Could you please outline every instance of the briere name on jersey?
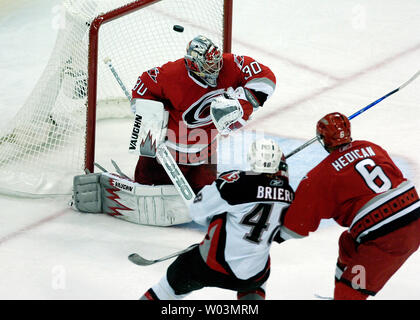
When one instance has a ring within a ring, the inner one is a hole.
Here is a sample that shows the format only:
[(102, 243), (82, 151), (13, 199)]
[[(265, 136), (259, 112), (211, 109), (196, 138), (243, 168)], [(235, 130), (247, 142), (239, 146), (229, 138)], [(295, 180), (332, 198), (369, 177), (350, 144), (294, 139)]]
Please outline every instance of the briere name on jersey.
[(234, 170), (222, 173), (216, 181), (217, 187), (223, 199), (232, 205), (248, 202), (269, 202), (278, 201), (292, 203), (294, 196), (294, 192), (285, 177), (272, 176), (267, 174), (256, 174), (252, 172)]

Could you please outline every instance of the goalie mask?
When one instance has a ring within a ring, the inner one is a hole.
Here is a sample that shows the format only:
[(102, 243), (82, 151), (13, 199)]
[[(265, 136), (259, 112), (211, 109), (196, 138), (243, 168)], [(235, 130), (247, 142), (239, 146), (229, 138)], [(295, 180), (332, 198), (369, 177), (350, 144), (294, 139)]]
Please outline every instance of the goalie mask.
[(187, 70), (201, 79), (211, 87), (216, 87), (218, 76), (223, 64), (223, 57), (221, 52), (217, 46), (209, 39), (203, 36), (198, 36), (189, 42), (186, 54), (184, 58)]
[(250, 147), (248, 154), (248, 162), (252, 171), (254, 172), (261, 173), (277, 174), (288, 178), (288, 166), (284, 155), (277, 143), (271, 139), (262, 139), (253, 142)]
[(334, 112), (326, 115), (318, 121), (316, 128), (316, 134), (319, 141), (328, 152), (330, 152), (340, 146), (344, 144), (350, 143), (352, 141), (351, 134), (351, 129), (350, 122), (346, 116), (338, 112)]

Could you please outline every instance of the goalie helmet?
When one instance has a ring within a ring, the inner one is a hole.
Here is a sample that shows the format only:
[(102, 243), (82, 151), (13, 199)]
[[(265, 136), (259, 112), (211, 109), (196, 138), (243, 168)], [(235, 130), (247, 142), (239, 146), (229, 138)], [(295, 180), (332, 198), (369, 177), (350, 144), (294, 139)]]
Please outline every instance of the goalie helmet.
[(248, 162), (252, 171), (255, 172), (261, 173), (278, 174), (285, 177), (288, 177), (288, 166), (284, 155), (277, 143), (271, 139), (261, 139), (253, 142), (250, 147), (248, 154)]
[(199, 35), (188, 43), (184, 60), (188, 71), (196, 75), (211, 87), (215, 87), (217, 84), (217, 79), (223, 64), (223, 58), (222, 53), (216, 45), (211, 40), (206, 37)]
[(318, 139), (325, 149), (329, 152), (338, 147), (344, 144), (350, 143), (352, 141), (351, 134), (351, 128), (349, 119), (344, 115), (340, 113), (336, 112), (326, 115), (318, 121), (316, 128), (316, 134)]

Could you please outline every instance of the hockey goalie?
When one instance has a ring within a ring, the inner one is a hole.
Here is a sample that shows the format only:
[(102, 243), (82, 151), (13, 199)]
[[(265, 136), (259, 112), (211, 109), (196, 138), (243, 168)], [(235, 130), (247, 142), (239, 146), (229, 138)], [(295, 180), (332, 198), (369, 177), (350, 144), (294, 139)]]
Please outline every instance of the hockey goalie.
[[(139, 157), (133, 180), (122, 174), (117, 175), (106, 172), (76, 176), (74, 180), (74, 207), (81, 212), (103, 212), (139, 224), (163, 226), (185, 223), (191, 221), (188, 211), (188, 194), (182, 194), (184, 190), (196, 193), (217, 178), (217, 135), (227, 135), (236, 129), (240, 128), (249, 120), (252, 113), (259, 109), (274, 92), (276, 84), (275, 75), (269, 68), (250, 57), (224, 53), (208, 38), (200, 35), (189, 41), (184, 57), (142, 73), (132, 91), (132, 110), (135, 114), (133, 133), (130, 143), (130, 152), (138, 153)], [(165, 159), (174, 159), (176, 165), (166, 166), (161, 160), (165, 150), (169, 151), (171, 156)], [(173, 169), (177, 176), (175, 180), (168, 174)]]

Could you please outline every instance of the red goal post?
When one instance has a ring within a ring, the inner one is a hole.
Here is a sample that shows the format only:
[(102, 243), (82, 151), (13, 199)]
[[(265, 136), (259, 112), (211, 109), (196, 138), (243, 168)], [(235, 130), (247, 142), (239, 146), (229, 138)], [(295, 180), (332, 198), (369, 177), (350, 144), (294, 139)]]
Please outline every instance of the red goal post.
[[(55, 195), (70, 195), (74, 176), (83, 174), (85, 168), (94, 171), (95, 152), (107, 141), (95, 141), (96, 123), (105, 118), (112, 127), (112, 120), (124, 118), (131, 119), (133, 115), (127, 98), (108, 67), (104, 62), (110, 59), (121, 80), (128, 89), (132, 88), (143, 71), (183, 57), (188, 41), (200, 34), (208, 36), (226, 52), (231, 50), (233, 0), (62, 0), (61, 18), (55, 45), (45, 69), (24, 104), (18, 108), (15, 117), (0, 128), (0, 193), (32, 197), (39, 197)], [(184, 32), (174, 32), (173, 25), (183, 25)], [(129, 141), (117, 141), (122, 145)]]
[[(102, 25), (153, 4), (165, 0), (138, 0), (101, 15), (95, 18), (90, 26), (89, 35), (88, 81), (88, 105), (87, 112), (86, 143), (85, 168), (93, 172), (94, 168), (96, 116), (97, 92), (98, 66), (98, 53), (99, 31)], [(232, 22), (233, 0), (224, 0), (223, 9), (223, 52), (231, 52), (232, 30)]]

